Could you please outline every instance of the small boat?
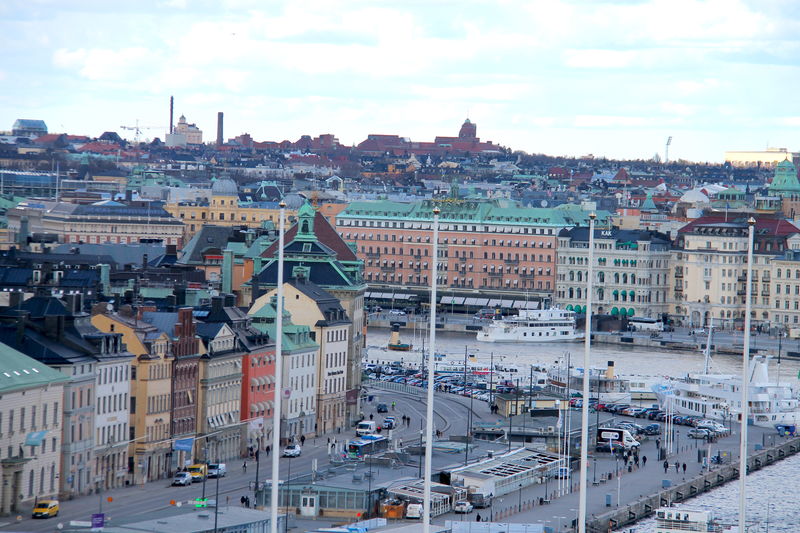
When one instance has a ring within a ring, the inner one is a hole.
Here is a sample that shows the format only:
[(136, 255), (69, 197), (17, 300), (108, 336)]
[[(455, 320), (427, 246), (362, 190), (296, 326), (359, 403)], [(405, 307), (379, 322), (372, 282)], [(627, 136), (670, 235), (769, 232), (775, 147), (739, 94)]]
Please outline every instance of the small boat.
[(412, 349), (412, 345), (409, 343), (403, 343), (400, 339), (399, 328), (399, 324), (393, 324), (391, 330), (391, 336), (388, 344), (387, 349), (391, 351), (409, 351)]
[(657, 533), (670, 533), (703, 532), (714, 533), (724, 531), (724, 527), (714, 518), (712, 511), (687, 509), (676, 507), (662, 507), (657, 509), (656, 514), (656, 529)]

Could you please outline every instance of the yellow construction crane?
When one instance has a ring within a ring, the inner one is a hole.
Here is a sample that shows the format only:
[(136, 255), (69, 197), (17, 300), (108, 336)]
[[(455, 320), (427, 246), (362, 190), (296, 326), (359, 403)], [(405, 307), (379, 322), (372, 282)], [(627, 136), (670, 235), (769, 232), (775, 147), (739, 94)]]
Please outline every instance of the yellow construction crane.
[(139, 121), (137, 118), (135, 126), (127, 126), (123, 125), (119, 128), (126, 130), (131, 130), (135, 132), (135, 141), (138, 145), (140, 138), (141, 134), (143, 130), (154, 129), (160, 129), (160, 126), (139, 126)]

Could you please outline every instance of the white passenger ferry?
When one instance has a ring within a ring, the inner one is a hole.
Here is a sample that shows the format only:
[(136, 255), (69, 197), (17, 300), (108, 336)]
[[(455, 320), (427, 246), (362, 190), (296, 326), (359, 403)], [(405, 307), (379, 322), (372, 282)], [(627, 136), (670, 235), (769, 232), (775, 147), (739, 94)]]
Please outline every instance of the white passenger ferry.
[(575, 328), (575, 312), (553, 308), (544, 310), (520, 310), (518, 315), (495, 320), (481, 329), (477, 334), (477, 340), (485, 342), (546, 342), (569, 341), (578, 339)]
[[(685, 378), (670, 378), (655, 386), (654, 390), (663, 408), (671, 407), (676, 414), (697, 416), (724, 421), (729, 420), (738, 421), (741, 413), (741, 379), (740, 375), (714, 374), (692, 374)], [(773, 427), (777, 425), (797, 424), (800, 419), (800, 403), (794, 390), (786, 383), (779, 384), (770, 380), (768, 372), (768, 358), (761, 356), (755, 356), (750, 359), (749, 372), (749, 423), (761, 427)]]

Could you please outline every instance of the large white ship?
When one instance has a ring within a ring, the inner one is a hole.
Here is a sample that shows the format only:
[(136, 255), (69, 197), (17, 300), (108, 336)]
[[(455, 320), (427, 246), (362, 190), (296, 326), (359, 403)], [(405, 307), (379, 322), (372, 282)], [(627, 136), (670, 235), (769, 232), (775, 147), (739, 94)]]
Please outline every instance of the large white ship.
[[(676, 414), (696, 416), (724, 421), (730, 420), (739, 421), (741, 412), (741, 379), (740, 375), (724, 374), (693, 374), (683, 378), (670, 378), (654, 387), (654, 391), (663, 409), (672, 408)], [(768, 358), (764, 356), (753, 356), (749, 366), (749, 423), (757, 426), (770, 427), (781, 424), (796, 424), (800, 418), (800, 403), (794, 391), (786, 384), (780, 384), (770, 380), (768, 372)]]
[(546, 342), (569, 341), (579, 338), (575, 329), (575, 312), (553, 308), (542, 310), (520, 310), (518, 315), (495, 320), (481, 329), (477, 334), (477, 340), (485, 342)]

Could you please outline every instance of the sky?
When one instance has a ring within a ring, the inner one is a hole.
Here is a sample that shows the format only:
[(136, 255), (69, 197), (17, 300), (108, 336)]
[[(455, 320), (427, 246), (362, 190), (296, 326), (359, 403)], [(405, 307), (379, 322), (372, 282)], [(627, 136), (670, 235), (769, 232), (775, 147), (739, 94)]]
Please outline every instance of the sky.
[(257, 140), (297, 140), (302, 134), (334, 133), (343, 144), (356, 144), (372, 133), (394, 134), (429, 142), (437, 135), (455, 135), (466, 117), (477, 123), (480, 139), (530, 153), (636, 159), (663, 158), (667, 137), (673, 137), (668, 158), (721, 163), (725, 150), (762, 150), (769, 146), (800, 150), (800, 0), (492, 0), (312, 1), (228, 0), (136, 0), (128, 3), (103, 0), (2, 0), (0, 8), (0, 130), (10, 129), (16, 118), (45, 119), (50, 131), (96, 136), (109, 129), (133, 140), (134, 132), (119, 127), (141, 125), (143, 138), (163, 137), (168, 125), (169, 96), (175, 96), (175, 121), (182, 114), (204, 131), (204, 140), (215, 140), (217, 111), (225, 112), (225, 139), (247, 132)]

